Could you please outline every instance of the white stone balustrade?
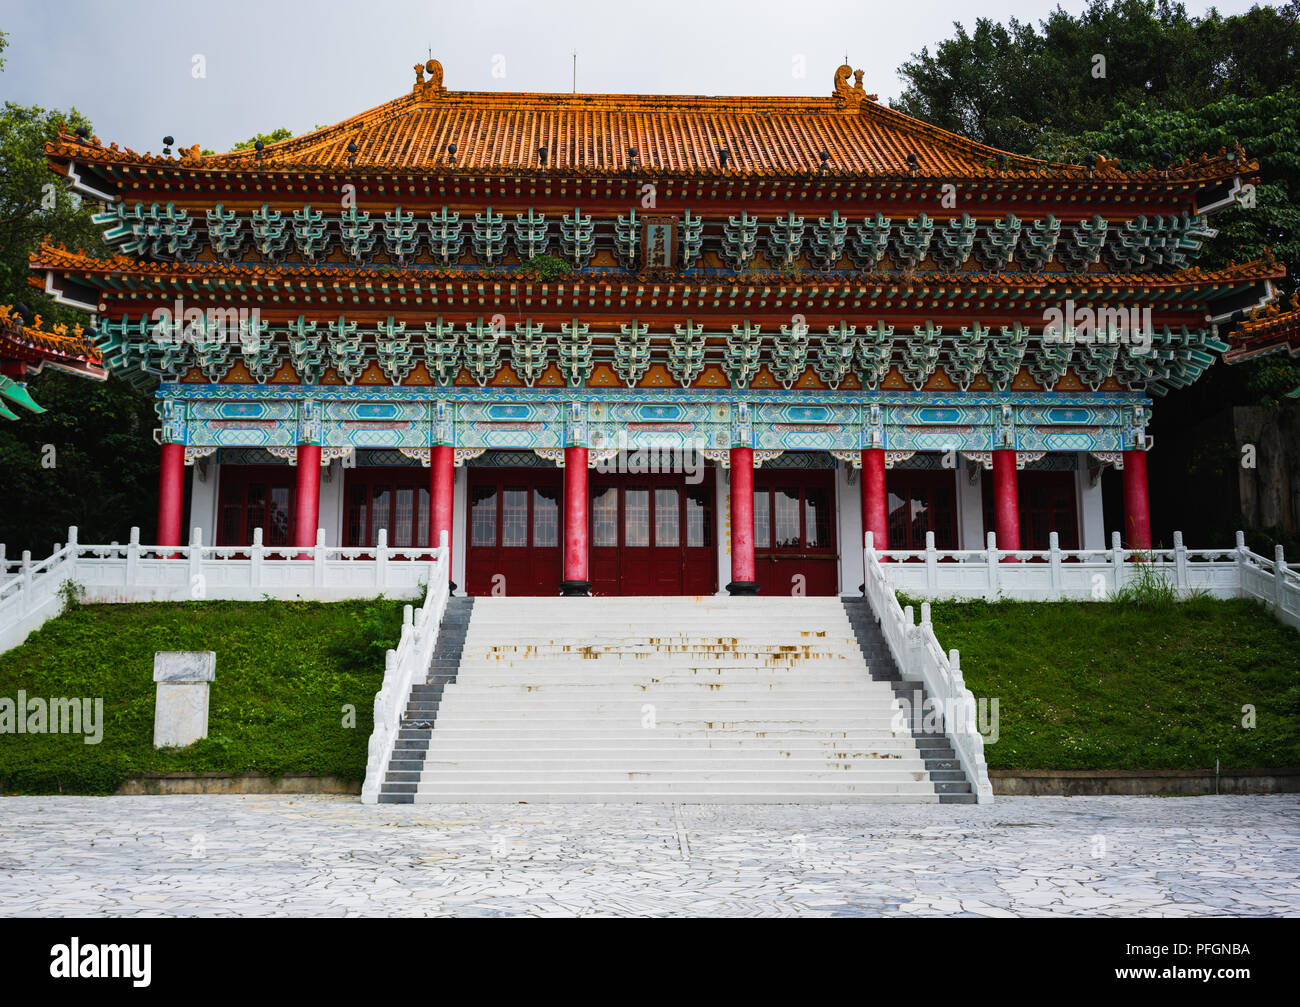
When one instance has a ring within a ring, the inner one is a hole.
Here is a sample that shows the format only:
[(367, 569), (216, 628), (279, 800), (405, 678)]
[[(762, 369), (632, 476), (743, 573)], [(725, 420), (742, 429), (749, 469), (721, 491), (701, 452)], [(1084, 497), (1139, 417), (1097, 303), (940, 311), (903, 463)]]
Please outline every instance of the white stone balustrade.
[(319, 530), (314, 548), (264, 546), (260, 529), (256, 530), (251, 546), (204, 546), (197, 527), (188, 546), (141, 545), (138, 528), (132, 528), (128, 544), (81, 545), (75, 526), (69, 529), (67, 546), (57, 546), (49, 557), (36, 563), (26, 551), (17, 565), (7, 560), (0, 568), (0, 652), (21, 644), (28, 634), (62, 611), (64, 584), (71, 582), (79, 587), (82, 601), (95, 603), (220, 600), (258, 601), (263, 599), (333, 601), (370, 598), (382, 594), (392, 597), (416, 595), (428, 585), (437, 550), (426, 548), (389, 548), (385, 530), (381, 530), (375, 547), (337, 547), (324, 545), (324, 530)]
[(1280, 546), (1271, 560), (1248, 550), (1239, 531), (1235, 549), (1188, 549), (1179, 532), (1174, 533), (1173, 549), (1123, 549), (1118, 532), (1113, 535), (1111, 550), (1061, 550), (1054, 531), (1047, 550), (999, 551), (994, 534), (989, 532), (987, 550), (937, 550), (930, 531), (924, 551), (873, 550), (889, 586), (909, 597), (936, 599), (1008, 599), (1028, 601), (1107, 601), (1138, 576), (1160, 577), (1182, 597), (1200, 593), (1219, 598), (1252, 597), (1267, 604), (1280, 621), (1300, 629), (1300, 575), (1288, 566)]
[(878, 554), (873, 547), (873, 533), (865, 533), (864, 566), (865, 574), (864, 591), (903, 680), (923, 682), (929, 700), (943, 713), (944, 726), (961, 766), (971, 784), (978, 803), (992, 802), (993, 794), (985, 759), (983, 738), (978, 731), (975, 697), (965, 685), (960, 668), (959, 652), (954, 649), (945, 654), (937, 639), (930, 620), (928, 603), (923, 605), (920, 625), (915, 624), (912, 606), (902, 608)]
[(386, 773), (413, 685), (426, 679), (436, 645), (440, 626), (450, 592), (450, 553), (446, 530), (440, 532), (440, 544), (423, 603), (418, 610), (405, 605), (402, 630), (397, 649), (386, 651), (384, 679), (374, 701), (374, 726), (368, 745), (367, 767), (361, 798), (363, 803), (377, 804), (380, 787)]

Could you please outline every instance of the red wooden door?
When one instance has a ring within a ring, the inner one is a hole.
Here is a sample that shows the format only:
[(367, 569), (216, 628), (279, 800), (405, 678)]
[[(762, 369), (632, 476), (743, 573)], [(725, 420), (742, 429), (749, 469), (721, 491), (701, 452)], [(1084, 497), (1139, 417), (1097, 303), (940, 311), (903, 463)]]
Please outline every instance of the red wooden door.
[(761, 595), (833, 595), (838, 593), (838, 556), (835, 532), (835, 491), (833, 470), (809, 469), (761, 469), (755, 472), (754, 505), (755, 544), (755, 571)]
[(589, 574), (594, 595), (699, 595), (715, 593), (717, 557), (714, 545), (712, 488), (706, 484), (688, 484), (681, 474), (662, 475), (615, 475), (593, 478), (591, 492)]
[(470, 468), (468, 486), (468, 540), (466, 554), (467, 593), (474, 595), (558, 595), (561, 577), (560, 518), (562, 472), (552, 469)]
[(924, 550), (926, 543), (926, 532), (934, 532), (936, 549), (954, 550), (958, 547), (955, 471), (950, 469), (936, 471), (895, 469), (887, 475), (888, 525), (888, 545), (891, 550)]
[(1076, 502), (1075, 473), (1071, 471), (1031, 471), (1020, 473), (1018, 483), (1022, 548), (1039, 550), (1050, 548), (1050, 532), (1057, 531), (1059, 548), (1070, 550), (1079, 548), (1078, 521)]
[(251, 545), (255, 528), (263, 529), (263, 544), (269, 547), (288, 546), (292, 540), (296, 472), (290, 466), (221, 466), (220, 473), (219, 513), (216, 534), (216, 545)]
[(377, 545), (379, 530), (386, 530), (388, 547), (408, 549), (427, 546), (430, 509), (427, 470), (401, 467), (367, 467), (346, 470), (343, 542), (345, 546), (364, 547)]
[[(1019, 472), (1017, 482), (1020, 525), (1020, 547), (1025, 550), (1045, 550), (1049, 548), (1051, 531), (1057, 531), (1060, 549), (1079, 549), (1079, 526), (1074, 471), (1024, 470)], [(992, 478), (985, 478), (982, 489), (984, 524), (986, 529), (993, 529), (993, 507)]]

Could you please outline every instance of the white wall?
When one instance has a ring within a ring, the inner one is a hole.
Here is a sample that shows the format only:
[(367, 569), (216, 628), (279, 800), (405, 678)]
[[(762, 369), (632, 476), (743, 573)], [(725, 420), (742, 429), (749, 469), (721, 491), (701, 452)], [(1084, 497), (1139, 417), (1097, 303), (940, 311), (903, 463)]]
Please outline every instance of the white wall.
[(1079, 522), (1079, 540), (1081, 549), (1107, 549), (1102, 501), (1102, 488), (1100, 477), (1095, 486), (1090, 485), (1090, 475), (1088, 469), (1088, 456), (1086, 452), (1079, 452), (1075, 476), (1076, 490), (1076, 503)]
[(202, 542), (210, 545), (215, 543), (215, 530), (220, 472), (221, 467), (214, 458), (208, 457), (205, 478), (201, 459), (192, 466), (191, 491), (190, 528), (183, 536), (187, 542), (194, 527), (202, 529)]
[(451, 535), (452, 569), (451, 579), (457, 586), (456, 594), (461, 596), (465, 595), (466, 577), (466, 553), (468, 542), (467, 527), (467, 470), (465, 466), (454, 468), (453, 497), (453, 524)]
[(723, 596), (727, 595), (726, 585), (731, 582), (730, 513), (729, 469), (719, 465), (713, 468), (715, 483), (715, 539), (717, 551), (717, 595)]
[[(955, 471), (958, 526), (958, 549), (983, 549), (986, 545), (982, 503), (983, 478), (991, 478), (991, 472), (986, 472), (980, 463), (963, 458), (962, 463)], [(974, 482), (970, 480), (974, 471)]]
[(847, 463), (839, 462), (835, 471), (839, 585), (841, 595), (859, 596), (859, 589), (864, 580), (863, 553), (863, 532), (861, 506), (861, 484), (862, 472)]
[(341, 544), (344, 515), (344, 484), (346, 475), (340, 460), (335, 459), (322, 472), (319, 497), (318, 525), (325, 530), (327, 546), (337, 546)]

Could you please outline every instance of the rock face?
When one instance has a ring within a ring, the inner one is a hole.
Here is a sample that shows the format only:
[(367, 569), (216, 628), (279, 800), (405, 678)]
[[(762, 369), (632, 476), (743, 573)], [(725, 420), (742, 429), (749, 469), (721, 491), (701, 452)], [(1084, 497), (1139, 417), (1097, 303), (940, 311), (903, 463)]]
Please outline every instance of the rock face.
[(154, 670), (156, 689), (154, 747), (183, 747), (207, 736), (209, 704), (209, 685), (215, 678), (215, 652), (156, 652)]
[(1245, 458), (1244, 448), (1253, 445), (1253, 465), (1241, 464), (1238, 470), (1241, 512), (1254, 528), (1278, 528), (1290, 535), (1300, 534), (1300, 437), (1300, 405), (1290, 404), (1277, 413), (1260, 407), (1234, 407), (1233, 418), (1239, 457)]

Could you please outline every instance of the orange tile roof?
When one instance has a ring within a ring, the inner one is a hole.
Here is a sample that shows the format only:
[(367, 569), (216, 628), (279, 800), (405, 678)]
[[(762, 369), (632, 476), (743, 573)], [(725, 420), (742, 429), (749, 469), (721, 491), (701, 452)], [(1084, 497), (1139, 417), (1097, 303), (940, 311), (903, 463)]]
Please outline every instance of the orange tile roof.
[[(449, 144), (456, 145), (454, 170), (605, 174), (625, 174), (632, 170), (751, 176), (828, 175), (951, 177), (1089, 177), (1089, 169), (1005, 153), (1005, 172), (996, 162), (1002, 152), (893, 110), (848, 83), (850, 67), (839, 68), (831, 97), (730, 97), (463, 92), (443, 89), (441, 66), (430, 60), (410, 93), (320, 130), (266, 146), (259, 160), (250, 150), (201, 157), (197, 146), (182, 150), (180, 159), (154, 157), (65, 136), (46, 147), (50, 156), (107, 162), (166, 164), (233, 171), (257, 168), (345, 169), (354, 155), (356, 167), (389, 170), (446, 168)], [(1103, 158), (1091, 175), (1115, 178), (1217, 178), (1258, 169), (1257, 163), (1227, 155), (1186, 162), (1167, 171), (1125, 173)], [(915, 172), (907, 163), (909, 153), (918, 157)], [(544, 166), (537, 150), (543, 146), (548, 152)], [(638, 151), (635, 165), (629, 160), (629, 147)], [(729, 151), (725, 169), (719, 151)], [(823, 169), (819, 154), (830, 155)]]
[[(346, 288), (372, 280), (385, 287), (419, 283), (432, 285), (452, 280), (463, 283), (507, 285), (543, 289), (548, 287), (585, 288), (685, 285), (694, 289), (737, 288), (835, 289), (882, 285), (911, 289), (950, 288), (1025, 290), (1050, 289), (1179, 290), (1279, 279), (1287, 272), (1269, 251), (1260, 259), (1219, 268), (1189, 267), (1167, 273), (1035, 273), (926, 270), (905, 277), (896, 273), (810, 274), (797, 280), (779, 275), (660, 277), (652, 280), (615, 276), (572, 274), (549, 283), (514, 273), (466, 268), (441, 269), (424, 267), (357, 267), (347, 263), (334, 266), (155, 262), (118, 254), (102, 259), (44, 241), (29, 257), (30, 269), (116, 277), (131, 276), (150, 281), (189, 282), (209, 278), (239, 280), (330, 283)], [(40, 277), (31, 277), (32, 285), (41, 285)]]

